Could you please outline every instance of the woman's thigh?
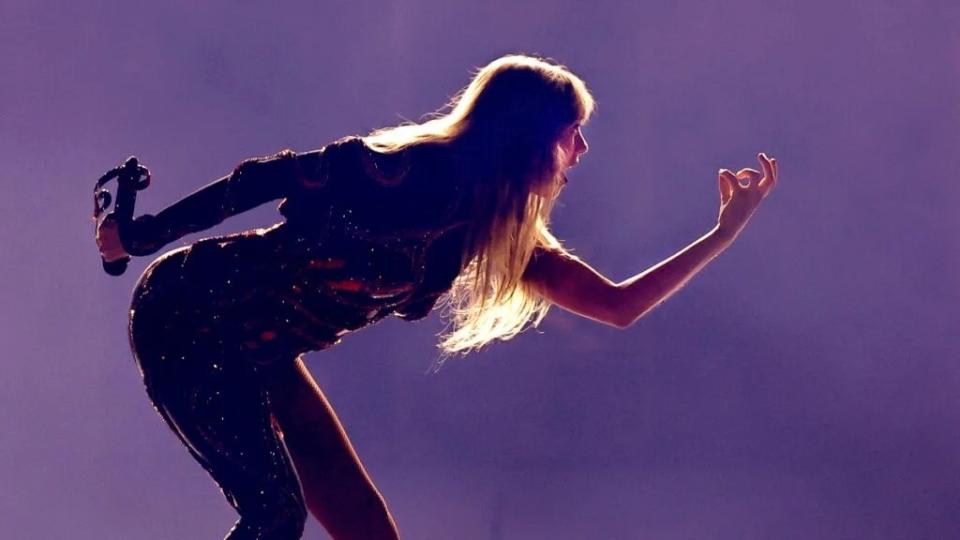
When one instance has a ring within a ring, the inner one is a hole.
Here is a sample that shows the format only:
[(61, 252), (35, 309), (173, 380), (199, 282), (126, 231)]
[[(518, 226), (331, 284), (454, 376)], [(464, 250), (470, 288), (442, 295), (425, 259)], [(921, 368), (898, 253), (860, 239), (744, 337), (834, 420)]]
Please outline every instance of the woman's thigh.
[(241, 358), (225, 358), (214, 350), (198, 348), (179, 352), (175, 359), (159, 366), (141, 363), (147, 392), (156, 409), (192, 455), (208, 472), (240, 515), (243, 527), (267, 531), (274, 527), (301, 527), (306, 513), (300, 483), (271, 411), (269, 396), (255, 365), (246, 362)]
[(193, 253), (193, 247), (163, 256), (145, 271), (135, 288), (128, 329), (131, 346), (148, 394), (156, 410), (192, 455), (208, 472), (240, 515), (240, 520), (228, 538), (298, 538), (307, 515), (299, 480), (271, 410), (269, 393), (258, 370), (263, 368), (225, 340), (228, 335), (213, 331), (225, 313), (206, 294), (214, 295), (220, 288), (199, 284), (195, 274), (187, 271), (186, 262)]

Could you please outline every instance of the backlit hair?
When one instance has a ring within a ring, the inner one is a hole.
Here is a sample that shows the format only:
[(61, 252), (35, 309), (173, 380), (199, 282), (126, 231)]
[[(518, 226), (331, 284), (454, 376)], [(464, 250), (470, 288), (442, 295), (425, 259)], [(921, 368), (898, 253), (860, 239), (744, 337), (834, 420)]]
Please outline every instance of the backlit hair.
[(428, 120), (378, 130), (363, 138), (369, 147), (381, 152), (396, 152), (422, 143), (438, 144), (457, 154), (467, 181), (471, 221), (463, 255), (465, 267), (446, 295), (448, 330), (441, 338), (442, 360), (452, 354), (476, 350), (495, 339), (508, 340), (531, 325), (539, 325), (550, 305), (520, 280), (536, 248), (561, 250), (561, 245), (549, 230), (550, 213), (563, 181), (563, 161), (558, 144), (561, 134), (573, 125), (586, 123), (594, 111), (594, 100), (583, 81), (563, 66), (535, 56), (517, 54), (500, 57), (474, 72), (473, 78), (441, 111), (428, 116)]

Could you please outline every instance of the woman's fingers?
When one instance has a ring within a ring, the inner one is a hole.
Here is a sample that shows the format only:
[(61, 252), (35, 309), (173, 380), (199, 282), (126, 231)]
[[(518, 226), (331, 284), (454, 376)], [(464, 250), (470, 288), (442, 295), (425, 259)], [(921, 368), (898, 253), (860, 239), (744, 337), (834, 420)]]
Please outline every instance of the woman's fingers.
[(721, 168), (718, 175), (719, 182), (719, 186), (721, 197), (721, 203), (725, 203), (732, 197), (734, 188), (729, 177), (730, 171)]
[(774, 158), (770, 160), (773, 171), (773, 178), (767, 191), (769, 193), (776, 185), (778, 181), (779, 174), (777, 160)]
[(759, 184), (758, 184), (764, 193), (768, 192), (775, 180), (775, 173), (772, 162), (764, 152), (757, 155), (764, 172), (764, 175)]
[(760, 172), (754, 169), (748, 168), (744, 168), (737, 172), (736, 176), (738, 180), (745, 180), (747, 184), (739, 184), (745, 188), (754, 187), (762, 176)]
[(720, 175), (725, 178), (731, 190), (731, 195), (733, 190), (739, 187), (743, 187), (739, 183), (738, 177), (731, 171), (727, 169), (722, 169)]
[(98, 225), (95, 238), (99, 250), (104, 259), (108, 262), (112, 262), (123, 258), (127, 256), (119, 237), (119, 227), (117, 221), (109, 216)]

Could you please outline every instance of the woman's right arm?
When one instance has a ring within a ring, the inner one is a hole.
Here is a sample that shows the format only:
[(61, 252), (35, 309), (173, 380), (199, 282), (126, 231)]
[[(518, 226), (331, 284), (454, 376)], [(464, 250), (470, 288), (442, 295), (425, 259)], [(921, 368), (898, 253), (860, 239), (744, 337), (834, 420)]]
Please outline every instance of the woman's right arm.
[(324, 149), (299, 154), (287, 149), (272, 156), (245, 160), (231, 173), (201, 188), (154, 215), (145, 214), (125, 223), (119, 223), (108, 216), (97, 225), (97, 243), (106, 262), (122, 258), (127, 255), (142, 256), (153, 254), (165, 246), (189, 234), (207, 229), (219, 224), (229, 217), (256, 207), (266, 202), (286, 197), (296, 189), (322, 181), (322, 158)]
[[(741, 231), (762, 200), (770, 193), (777, 181), (778, 167), (775, 160), (761, 153), (758, 157), (764, 173), (750, 169), (743, 169), (737, 174), (722, 168), (718, 179), (721, 196), (721, 208), (718, 223), (711, 231), (672, 256), (645, 271), (619, 283), (615, 283), (575, 256), (561, 250), (545, 250), (527, 266), (523, 280), (545, 299), (573, 313), (620, 328), (626, 328), (679, 290), (696, 274), (730, 245)], [(746, 187), (738, 182), (741, 178), (751, 181)]]

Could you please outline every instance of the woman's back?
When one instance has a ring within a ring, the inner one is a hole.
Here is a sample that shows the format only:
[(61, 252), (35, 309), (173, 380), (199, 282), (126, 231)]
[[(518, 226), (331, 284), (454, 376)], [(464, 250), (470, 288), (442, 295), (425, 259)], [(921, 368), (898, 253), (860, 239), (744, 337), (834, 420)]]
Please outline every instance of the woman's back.
[[(217, 346), (254, 354), (266, 362), (278, 355), (323, 349), (337, 343), (342, 335), (394, 314), (411, 321), (426, 316), (462, 269), (462, 252), (467, 223), (463, 214), (461, 176), (442, 149), (423, 147), (385, 156), (368, 149), (359, 137), (346, 137), (324, 147), (312, 168), (291, 185), (279, 209), (287, 220), (273, 227), (206, 239), (162, 257), (144, 272), (135, 291), (132, 312), (141, 317), (162, 290), (165, 316), (170, 317), (170, 301), (178, 303), (183, 319), (169, 339), (184, 339), (184, 331), (191, 328)], [(176, 275), (176, 283), (159, 283), (154, 274)], [(178, 265), (179, 271), (170, 272), (167, 265)]]

